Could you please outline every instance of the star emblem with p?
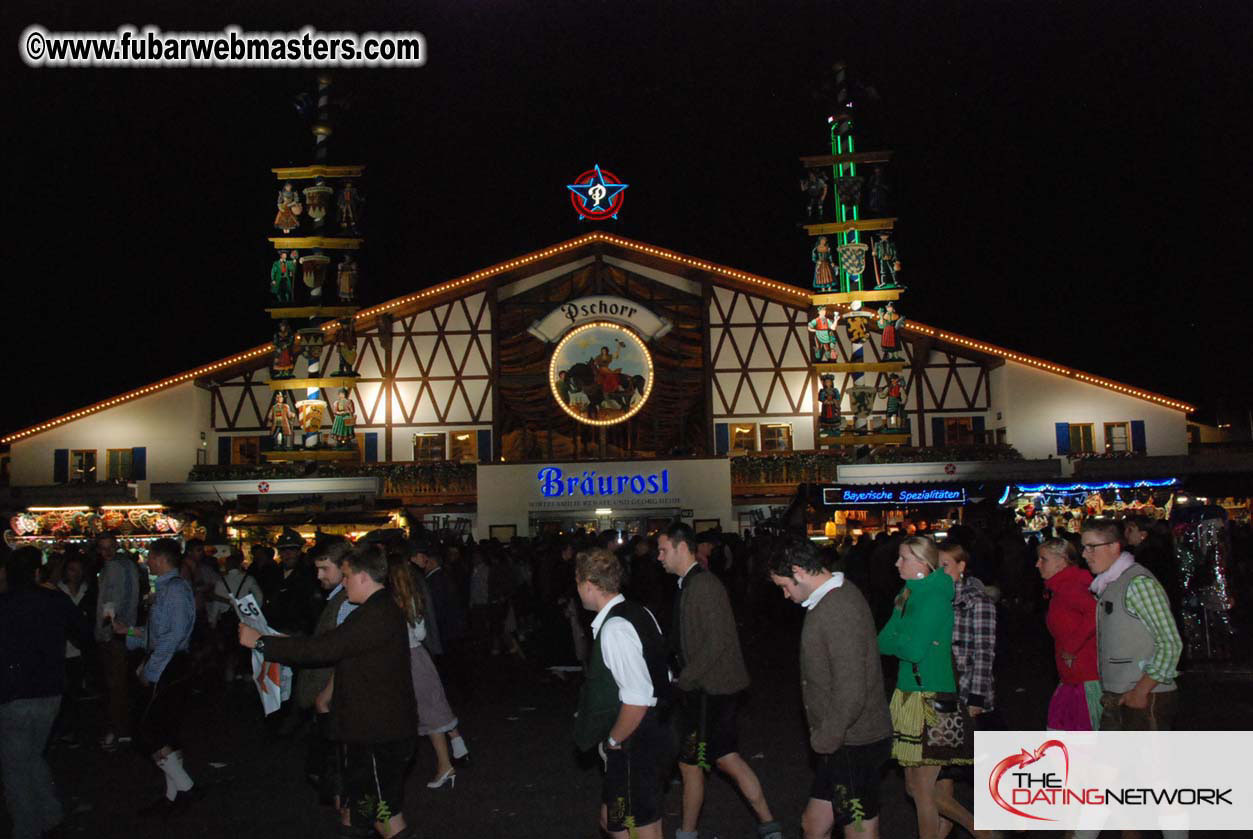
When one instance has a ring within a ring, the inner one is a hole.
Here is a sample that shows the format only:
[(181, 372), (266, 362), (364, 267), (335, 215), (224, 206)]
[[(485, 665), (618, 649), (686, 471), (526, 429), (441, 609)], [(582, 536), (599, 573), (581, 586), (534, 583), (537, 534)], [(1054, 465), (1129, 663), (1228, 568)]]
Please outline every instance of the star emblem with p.
[(598, 164), (592, 170), (588, 170), (577, 177), (574, 183), (566, 185), (571, 194), (571, 203), (581, 218), (591, 220), (616, 219), (623, 202), (623, 192), (628, 186), (612, 173), (601, 169)]

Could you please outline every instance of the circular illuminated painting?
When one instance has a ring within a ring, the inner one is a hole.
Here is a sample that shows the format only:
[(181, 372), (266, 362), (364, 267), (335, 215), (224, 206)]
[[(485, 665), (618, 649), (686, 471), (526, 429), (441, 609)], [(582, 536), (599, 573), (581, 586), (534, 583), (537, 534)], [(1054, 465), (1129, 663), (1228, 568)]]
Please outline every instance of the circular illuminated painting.
[(565, 335), (554, 350), (549, 369), (550, 386), (555, 399), (566, 413), (583, 423), (604, 426), (623, 422), (636, 414), (648, 399), (653, 383), (653, 368), (651, 356), (643, 341), (631, 330), (613, 323), (594, 322), (577, 327)]

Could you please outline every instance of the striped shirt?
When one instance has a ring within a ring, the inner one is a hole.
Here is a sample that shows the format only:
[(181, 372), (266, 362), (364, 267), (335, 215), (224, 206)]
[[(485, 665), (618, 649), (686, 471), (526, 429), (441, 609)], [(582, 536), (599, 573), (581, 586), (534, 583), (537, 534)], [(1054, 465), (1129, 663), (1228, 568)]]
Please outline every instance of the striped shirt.
[(1150, 660), (1139, 662), (1144, 673), (1159, 683), (1173, 683), (1178, 673), (1177, 666), (1182, 650), (1182, 643), (1165, 590), (1154, 577), (1141, 575), (1132, 579), (1128, 585), (1125, 596), (1125, 601), (1127, 612), (1144, 623), (1153, 638), (1154, 652)]

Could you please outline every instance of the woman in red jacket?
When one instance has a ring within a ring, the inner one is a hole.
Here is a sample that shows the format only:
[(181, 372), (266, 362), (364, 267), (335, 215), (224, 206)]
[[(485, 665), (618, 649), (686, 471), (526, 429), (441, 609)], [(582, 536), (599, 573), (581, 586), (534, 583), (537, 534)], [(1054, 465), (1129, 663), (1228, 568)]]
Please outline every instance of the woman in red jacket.
[(1047, 540), (1038, 547), (1036, 566), (1042, 577), (1050, 599), (1045, 623), (1055, 642), (1055, 660), (1060, 682), (1051, 699), (1048, 710), (1047, 727), (1054, 730), (1097, 730), (1101, 714), (1096, 633), (1095, 600), (1089, 590), (1093, 577), (1080, 563), (1079, 553), (1071, 542), (1062, 538)]

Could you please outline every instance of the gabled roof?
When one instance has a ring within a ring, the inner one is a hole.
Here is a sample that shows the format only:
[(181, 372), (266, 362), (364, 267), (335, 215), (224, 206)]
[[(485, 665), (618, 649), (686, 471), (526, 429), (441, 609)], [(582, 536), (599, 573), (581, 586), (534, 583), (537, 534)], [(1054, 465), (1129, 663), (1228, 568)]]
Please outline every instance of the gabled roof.
[[(357, 312), (355, 316), (358, 328), (367, 327), (383, 315), (400, 316), (423, 310), (451, 297), (457, 297), (487, 288), (491, 285), (563, 263), (576, 251), (593, 248), (618, 255), (682, 276), (698, 276), (787, 305), (808, 307), (811, 291), (785, 283), (606, 232), (596, 231), (555, 244)], [(1155, 393), (907, 319), (904, 330), (965, 349), (1012, 361), (1189, 413), (1196, 409), (1192, 405)], [(272, 352), (272, 344), (266, 343), (54, 418), (0, 438), (0, 444), (10, 444), (77, 419), (180, 384), (240, 369), (258, 368), (260, 360)]]

